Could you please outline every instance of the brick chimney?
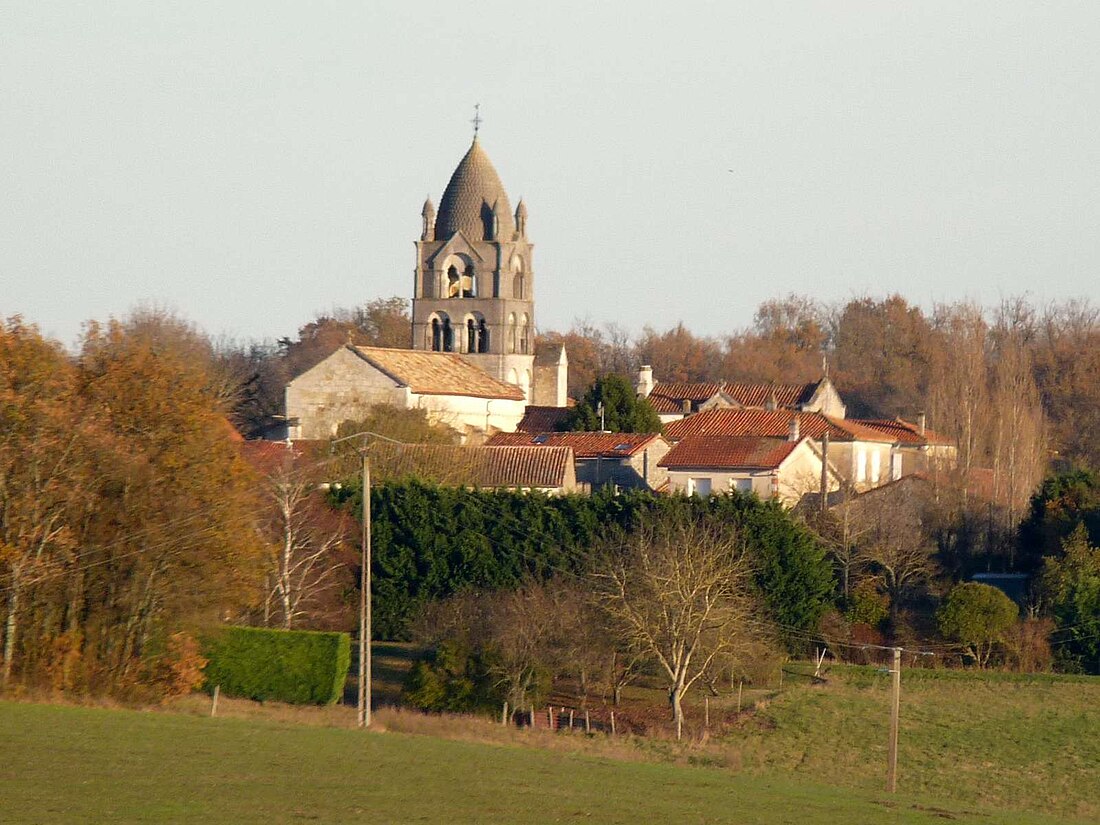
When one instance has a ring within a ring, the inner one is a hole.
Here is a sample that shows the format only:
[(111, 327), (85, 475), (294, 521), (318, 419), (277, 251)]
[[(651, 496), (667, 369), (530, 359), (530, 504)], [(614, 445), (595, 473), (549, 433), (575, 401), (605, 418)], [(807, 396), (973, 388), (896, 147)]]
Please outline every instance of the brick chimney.
[(649, 396), (653, 389), (655, 384), (652, 367), (649, 365), (642, 365), (639, 370), (636, 386), (636, 392), (639, 397), (645, 398)]
[(799, 441), (801, 437), (800, 432), (800, 422), (798, 416), (794, 415), (790, 421), (788, 439), (791, 442), (795, 442)]
[(921, 436), (925, 436), (926, 426), (926, 414), (923, 410), (917, 414), (917, 423), (918, 431)]

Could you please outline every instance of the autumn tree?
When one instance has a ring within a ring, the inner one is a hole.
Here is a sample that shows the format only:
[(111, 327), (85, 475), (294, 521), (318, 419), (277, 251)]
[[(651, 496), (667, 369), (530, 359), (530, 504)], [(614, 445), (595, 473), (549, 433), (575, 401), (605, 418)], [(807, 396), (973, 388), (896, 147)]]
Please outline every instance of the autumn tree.
[(860, 298), (847, 302), (835, 323), (834, 380), (841, 388), (850, 413), (855, 416), (874, 415), (892, 417), (904, 412), (912, 416), (927, 404), (929, 368), (932, 353), (932, 327), (919, 308), (911, 305), (898, 294), (884, 299)]
[(636, 344), (636, 359), (639, 363), (651, 365), (658, 380), (669, 382), (690, 382), (714, 380), (714, 371), (721, 358), (721, 347), (713, 340), (694, 335), (681, 322), (663, 333), (658, 332), (651, 327), (646, 326)]
[(618, 324), (610, 323), (599, 325), (587, 319), (577, 319), (566, 333), (550, 331), (539, 334), (537, 346), (565, 346), (569, 359), (568, 394), (577, 398), (601, 375), (609, 373), (632, 374), (638, 367), (634, 344), (627, 330)]
[[(72, 366), (58, 345), (43, 339), (36, 328), (15, 317), (0, 323), (0, 584), (6, 597), (3, 631), (3, 660), (0, 684), (9, 683), (25, 618), (41, 606), (38, 586), (64, 573), (77, 559), (78, 543), (74, 527), (88, 483), (88, 448), (94, 438), (81, 414), (81, 404), (74, 391)], [(37, 640), (31, 640), (23, 647), (34, 650)]]
[(187, 348), (179, 346), (175, 324), (111, 322), (107, 326), (89, 325), (78, 361), (78, 388), (89, 410), (115, 441), (110, 460), (97, 468), (98, 500), (83, 529), (86, 570), (73, 586), (85, 594), (88, 650), (115, 679), (129, 675), (151, 638), (173, 624), (213, 619), (246, 599), (257, 555), (252, 474), (242, 461), (226, 416), (228, 406), (205, 364), (189, 356)]
[(655, 664), (664, 675), (678, 739), (683, 735), (683, 699), (692, 686), (754, 636), (752, 623), (751, 574), (742, 542), (735, 533), (685, 521), (661, 522), (610, 538), (595, 568), (594, 582), (611, 625), (633, 649)]
[(824, 356), (828, 350), (830, 338), (825, 309), (816, 302), (804, 296), (791, 294), (786, 297), (764, 301), (758, 308), (751, 328), (732, 334), (727, 338), (719, 375), (726, 380), (756, 383), (794, 383), (811, 381), (821, 377)]

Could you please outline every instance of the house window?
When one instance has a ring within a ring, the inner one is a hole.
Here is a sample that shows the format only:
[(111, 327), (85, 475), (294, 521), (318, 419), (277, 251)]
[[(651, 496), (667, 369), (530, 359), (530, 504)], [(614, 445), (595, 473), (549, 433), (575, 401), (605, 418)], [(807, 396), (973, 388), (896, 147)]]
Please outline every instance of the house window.
[(700, 497), (706, 497), (710, 495), (712, 490), (712, 483), (710, 477), (700, 477), (696, 478), (689, 478), (687, 488), (688, 495), (696, 495)]
[(751, 478), (731, 478), (729, 481), (729, 490), (741, 493), (747, 493), (752, 491), (753, 487), (753, 483)]
[(900, 452), (896, 452), (891, 455), (891, 480), (897, 480), (902, 477), (903, 463), (903, 457)]

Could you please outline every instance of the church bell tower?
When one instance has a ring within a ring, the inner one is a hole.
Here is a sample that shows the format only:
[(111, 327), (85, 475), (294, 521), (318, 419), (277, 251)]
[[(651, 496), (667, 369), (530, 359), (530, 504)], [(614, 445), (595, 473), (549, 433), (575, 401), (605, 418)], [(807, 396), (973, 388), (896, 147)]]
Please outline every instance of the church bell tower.
[(452, 174), (437, 211), (429, 198), (424, 204), (422, 232), (418, 242), (413, 303), (413, 349), (455, 352), (497, 379), (521, 386), (530, 402), (534, 380), (534, 316), (532, 256), (534, 247), (527, 239), (527, 209), (522, 199), (513, 212), (498, 175), (475, 134), (473, 143)]

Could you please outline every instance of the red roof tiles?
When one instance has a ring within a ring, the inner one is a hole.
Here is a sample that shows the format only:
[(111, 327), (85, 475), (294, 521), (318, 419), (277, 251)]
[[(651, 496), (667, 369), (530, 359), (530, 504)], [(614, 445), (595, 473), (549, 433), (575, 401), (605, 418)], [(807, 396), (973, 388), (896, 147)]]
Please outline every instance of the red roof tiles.
[(819, 386), (818, 382), (799, 384), (756, 384), (725, 382), (668, 382), (655, 384), (649, 397), (661, 413), (681, 412), (683, 400), (691, 401), (695, 407), (722, 391), (740, 406), (764, 408), (774, 399), (778, 408), (794, 408), (810, 401)]
[(716, 470), (763, 469), (776, 469), (794, 450), (801, 443), (775, 438), (700, 435), (686, 437), (671, 449), (657, 465), (671, 469), (712, 469)]
[(575, 482), (573, 454), (567, 447), (539, 448), (528, 446), (493, 446), (465, 447), (445, 445), (395, 445), (379, 442), (371, 450), (372, 468), (380, 478), (418, 477), (444, 484), (484, 488), (532, 488), (543, 489), (572, 488)]
[(614, 458), (628, 457), (643, 449), (661, 435), (653, 433), (552, 432), (536, 433), (497, 433), (488, 440), (487, 446), (517, 446), (570, 447), (577, 458), (593, 458), (597, 457)]
[(530, 405), (526, 407), (524, 416), (517, 425), (517, 431), (534, 434), (555, 431), (559, 425), (571, 411), (568, 407), (534, 406)]
[(953, 446), (954, 442), (947, 437), (926, 428), (922, 436), (919, 425), (898, 418), (893, 420), (883, 419), (848, 419), (854, 422), (891, 436), (897, 443), (913, 445), (930, 445)]
[(671, 440), (679, 440), (691, 435), (751, 436), (777, 438), (785, 438), (789, 435), (791, 421), (797, 417), (801, 436), (819, 440), (828, 432), (831, 439), (837, 441), (856, 441), (893, 442), (892, 438), (874, 429), (842, 419), (834, 419), (819, 413), (796, 412), (782, 409), (773, 410), (753, 409), (716, 409), (702, 412), (668, 424), (663, 432)]

